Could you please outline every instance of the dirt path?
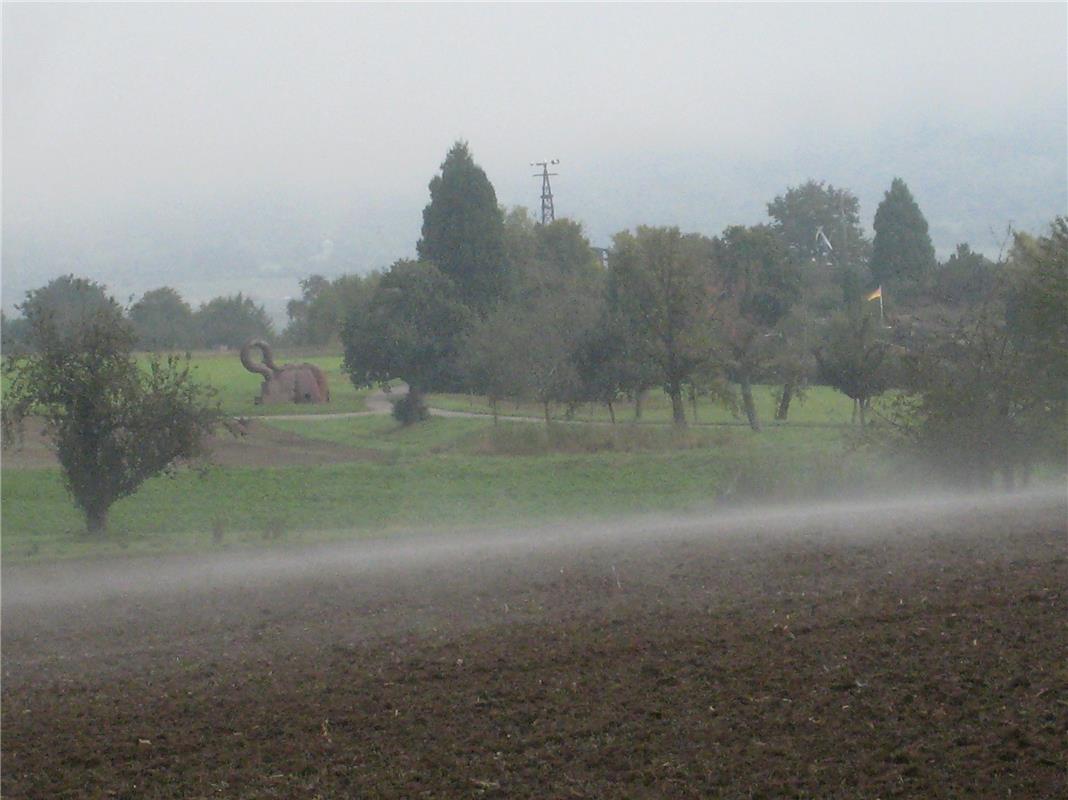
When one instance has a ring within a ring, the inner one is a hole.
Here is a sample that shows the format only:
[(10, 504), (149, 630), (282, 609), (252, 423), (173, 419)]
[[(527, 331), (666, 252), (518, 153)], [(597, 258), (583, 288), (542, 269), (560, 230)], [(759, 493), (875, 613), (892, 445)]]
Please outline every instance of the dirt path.
[[(368, 410), (361, 412), (349, 412), (314, 414), (284, 415), (259, 415), (253, 418), (266, 421), (277, 420), (295, 420), (310, 421), (328, 419), (354, 418), (390, 414), (392, 410), (392, 402), (405, 396), (407, 392), (407, 386), (401, 383), (390, 392), (379, 389), (369, 394), (365, 400)], [(466, 418), (489, 419), (490, 415), (480, 413), (430, 408), (431, 415), (448, 418)], [(534, 417), (507, 415), (499, 415), (498, 420), (541, 424), (545, 421), (540, 417)], [(584, 424), (603, 424), (598, 422), (585, 422)]]
[(3, 570), (3, 797), (227, 798), (280, 797), (500, 798), (1061, 797), (1067, 788), (1068, 682), (1064, 654), (1068, 648), (1068, 535), (1063, 495), (1034, 495), (1017, 500), (971, 500), (957, 506), (910, 503), (799, 514), (633, 523), (614, 530), (581, 528), (359, 545), (258, 558), (130, 560), (120, 566), (64, 565)]

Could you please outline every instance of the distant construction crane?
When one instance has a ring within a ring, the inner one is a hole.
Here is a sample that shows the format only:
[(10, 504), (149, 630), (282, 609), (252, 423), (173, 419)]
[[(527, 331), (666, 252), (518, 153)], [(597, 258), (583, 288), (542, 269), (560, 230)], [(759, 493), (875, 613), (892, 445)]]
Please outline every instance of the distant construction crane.
[(538, 166), (542, 167), (542, 173), (535, 173), (533, 177), (542, 177), (541, 210), (541, 224), (552, 223), (555, 219), (554, 212), (553, 197), (549, 177), (558, 175), (555, 173), (549, 173), (549, 166), (559, 164), (558, 158), (540, 162), (531, 162), (530, 166)]

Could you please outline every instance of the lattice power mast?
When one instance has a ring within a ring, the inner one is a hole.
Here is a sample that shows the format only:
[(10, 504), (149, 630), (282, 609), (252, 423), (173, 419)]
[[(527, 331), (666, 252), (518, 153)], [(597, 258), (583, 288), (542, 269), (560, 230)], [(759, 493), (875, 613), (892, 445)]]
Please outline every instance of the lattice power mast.
[(538, 166), (542, 167), (542, 172), (534, 174), (534, 177), (542, 177), (541, 210), (541, 223), (545, 224), (553, 222), (555, 218), (554, 211), (553, 198), (550, 181), (550, 176), (557, 176), (557, 173), (550, 173), (548, 169), (550, 165), (555, 165), (559, 163), (559, 159), (553, 159), (540, 162), (531, 162), (531, 166)]

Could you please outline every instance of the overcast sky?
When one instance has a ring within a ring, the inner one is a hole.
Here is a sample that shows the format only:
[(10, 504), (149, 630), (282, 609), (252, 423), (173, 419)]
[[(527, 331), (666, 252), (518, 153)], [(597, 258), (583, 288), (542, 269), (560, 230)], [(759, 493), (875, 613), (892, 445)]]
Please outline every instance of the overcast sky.
[(715, 235), (727, 224), (764, 222), (767, 200), (812, 176), (856, 191), (866, 227), (893, 176), (904, 177), (926, 214), (941, 255), (963, 240), (993, 253), (1007, 223), (1034, 230), (1068, 207), (1068, 13), (1066, 5), (338, 5), (43, 5), (3, 4), (3, 304), (6, 309), (53, 276), (72, 271), (107, 283), (121, 300), (155, 286), (173, 284), (192, 302), (244, 288), (277, 312), (304, 274), (365, 271), (413, 254), (430, 180), (453, 141), (465, 138), (505, 204), (537, 207), (540, 186), (527, 162), (551, 156), (561, 159), (554, 185), (558, 213), (582, 221), (595, 244), (607, 244), (613, 232), (641, 223), (670, 224)]

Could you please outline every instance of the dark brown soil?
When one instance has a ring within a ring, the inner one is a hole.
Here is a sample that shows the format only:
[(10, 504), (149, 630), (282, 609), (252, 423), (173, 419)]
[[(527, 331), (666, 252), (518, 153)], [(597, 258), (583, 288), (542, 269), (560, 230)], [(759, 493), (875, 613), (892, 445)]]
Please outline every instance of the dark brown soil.
[[(644, 544), (552, 548), (516, 559), (479, 555), (361, 572), (336, 569), (268, 581), (231, 581), (195, 591), (129, 592), (39, 606), (4, 602), (2, 790), (5, 798), (117, 797), (136, 798), (713, 798), (1065, 797), (1068, 787), (1068, 553), (1063, 502), (1020, 510), (979, 510), (956, 517), (883, 521), (879, 534), (855, 539), (816, 525), (785, 538), (752, 525), (728, 536), (654, 535)], [(85, 566), (4, 572), (5, 589), (32, 581), (75, 581)], [(125, 566), (151, 576), (155, 563), (133, 560)]]

